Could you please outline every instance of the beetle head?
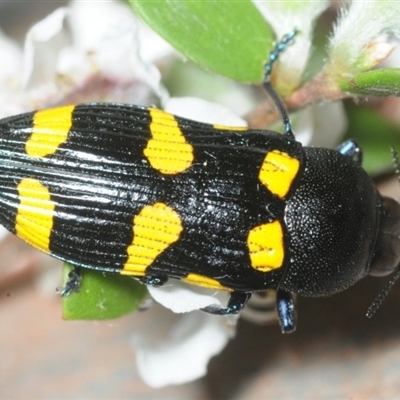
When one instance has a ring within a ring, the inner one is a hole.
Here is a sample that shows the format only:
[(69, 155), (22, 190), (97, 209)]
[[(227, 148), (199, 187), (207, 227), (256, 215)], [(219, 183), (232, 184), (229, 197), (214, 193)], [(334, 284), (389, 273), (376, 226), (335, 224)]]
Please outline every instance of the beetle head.
[[(374, 276), (383, 276), (393, 272), (398, 266), (400, 262), (400, 206), (395, 200), (383, 196), (380, 219), (380, 224), (375, 251), (370, 270), (370, 274)], [(398, 155), (395, 149), (392, 147), (391, 149), (395, 171), (400, 183), (400, 164)]]
[(400, 262), (400, 205), (391, 198), (383, 197), (382, 202), (380, 225), (375, 250), (370, 269), (370, 275), (377, 276), (383, 276), (391, 273), (396, 270)]
[[(400, 205), (391, 198), (383, 197), (382, 201), (380, 225), (375, 250), (370, 269), (370, 274), (376, 276), (383, 276), (398, 270), (394, 275), (380, 292), (378, 296), (373, 302), (369, 308), (366, 315), (370, 318), (375, 312), (383, 301), (396, 281), (400, 278), (400, 270), (399, 266), (400, 262)], [(395, 149), (391, 149), (397, 177), (400, 182), (400, 164), (398, 155)]]

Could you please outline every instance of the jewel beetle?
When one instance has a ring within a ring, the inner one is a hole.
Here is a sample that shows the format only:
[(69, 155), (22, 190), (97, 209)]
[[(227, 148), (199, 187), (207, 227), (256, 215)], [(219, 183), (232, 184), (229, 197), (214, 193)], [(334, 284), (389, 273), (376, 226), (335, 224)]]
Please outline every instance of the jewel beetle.
[[(296, 316), (293, 295), (310, 296), (326, 296), (344, 290), (367, 275), (385, 275), (394, 271), (400, 262), (400, 206), (394, 200), (381, 196), (361, 165), (361, 150), (354, 141), (348, 141), (336, 149), (304, 147), (295, 139), (286, 109), (270, 82), (271, 69), (280, 52), (290, 44), (296, 32), (292, 31), (282, 39), (272, 51), (265, 68), (264, 86), (281, 114), (285, 129), (283, 134), (271, 131), (242, 129), (201, 123), (174, 116), (158, 109), (122, 104), (95, 103), (55, 107), (0, 120), (0, 223), (13, 233), (35, 247), (76, 267), (116, 273), (134, 277), (149, 285), (162, 285), (170, 278), (179, 279), (192, 284), (230, 292), (230, 300), (225, 308), (207, 307), (204, 311), (216, 314), (238, 313), (253, 293), (272, 289), (276, 291), (278, 316), (283, 332), (295, 330)], [(79, 275), (73, 273), (62, 294), (70, 293), (79, 284)]]

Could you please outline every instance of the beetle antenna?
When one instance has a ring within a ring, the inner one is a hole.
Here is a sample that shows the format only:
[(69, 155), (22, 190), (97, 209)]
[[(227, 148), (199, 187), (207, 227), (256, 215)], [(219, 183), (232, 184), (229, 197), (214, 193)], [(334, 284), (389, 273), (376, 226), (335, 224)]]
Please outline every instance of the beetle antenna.
[[(400, 277), (400, 271), (399, 269), (395, 275), (394, 275), (380, 292), (366, 312), (366, 315), (369, 319), (373, 316), (387, 296), (393, 286)], [(398, 154), (395, 148), (391, 146), (391, 151), (396, 175), (400, 183), (400, 162)]]
[(371, 318), (375, 313), (383, 302), (389, 293), (391, 289), (396, 282), (400, 277), (400, 270), (397, 271), (397, 272), (389, 281), (374, 300), (368, 309), (366, 313), (367, 318)]
[(295, 137), (292, 128), (288, 113), (284, 104), (280, 97), (275, 90), (270, 80), (272, 71), (273, 65), (278, 58), (280, 53), (286, 49), (293, 41), (293, 39), (298, 32), (295, 28), (294, 30), (287, 34), (283, 36), (281, 40), (275, 45), (274, 49), (270, 52), (268, 61), (264, 67), (265, 73), (263, 83), (264, 88), (271, 97), (281, 116), (282, 120), (284, 124), (284, 134), (291, 137), (293, 140)]

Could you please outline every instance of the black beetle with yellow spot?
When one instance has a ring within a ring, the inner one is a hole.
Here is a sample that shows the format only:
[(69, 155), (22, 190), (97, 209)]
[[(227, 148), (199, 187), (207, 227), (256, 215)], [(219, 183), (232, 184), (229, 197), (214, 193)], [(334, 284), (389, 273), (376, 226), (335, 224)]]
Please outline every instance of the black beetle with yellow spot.
[[(285, 108), (269, 82), (271, 67), (278, 54), (293, 39), (294, 31), (284, 38), (271, 54), (264, 83), (282, 115), (285, 125), (285, 134), (261, 130), (246, 130), (205, 124), (174, 116), (156, 109), (120, 104), (88, 104), (60, 107), (7, 118), (0, 121), (0, 222), (9, 230), (35, 247), (75, 266), (133, 276), (148, 284), (161, 285), (170, 277), (193, 284), (232, 293), (227, 308), (206, 307), (205, 311), (218, 314), (238, 313), (252, 293), (273, 289), (277, 291), (278, 314), (283, 331), (288, 332), (295, 329), (295, 306), (291, 295), (323, 296), (344, 290), (368, 274), (379, 275), (390, 273), (397, 267), (400, 257), (400, 206), (391, 199), (381, 197), (371, 180), (361, 167), (360, 148), (350, 140), (336, 150), (305, 147), (295, 141)], [(73, 287), (72, 280), (65, 293)]]

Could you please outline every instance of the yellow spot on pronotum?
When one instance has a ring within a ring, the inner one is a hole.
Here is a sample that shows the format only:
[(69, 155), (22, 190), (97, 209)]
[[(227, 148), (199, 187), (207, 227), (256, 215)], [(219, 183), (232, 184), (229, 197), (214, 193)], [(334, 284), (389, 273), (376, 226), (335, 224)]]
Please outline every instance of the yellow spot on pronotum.
[(249, 233), (247, 241), (250, 257), (252, 267), (261, 272), (268, 272), (274, 269), (280, 268), (282, 266), (284, 258), (284, 249), (283, 230), (279, 221), (276, 221), (260, 225), (252, 229)]
[(160, 254), (179, 239), (183, 228), (181, 219), (177, 212), (170, 207), (163, 203), (156, 203), (152, 205), (145, 206), (133, 220), (133, 243), (127, 248), (128, 258), (120, 274), (129, 275), (141, 276), (145, 275), (146, 268), (151, 265)]
[(157, 109), (150, 109), (150, 114), (152, 121), (150, 125), (150, 129), (152, 137), (148, 142), (146, 147), (144, 153), (152, 167), (164, 174), (177, 174), (183, 172), (191, 166), (194, 158), (193, 147), (187, 143), (185, 137), (173, 115), (169, 114)]
[(191, 273), (189, 273), (186, 277), (181, 279), (182, 281), (199, 286), (200, 286), (212, 289), (223, 290), (228, 290), (230, 291), (231, 289), (225, 287), (220, 283), (216, 280), (212, 278), (206, 277), (202, 275)]
[(26, 143), (26, 153), (31, 156), (38, 157), (44, 157), (52, 154), (56, 152), (59, 146), (67, 140), (69, 131), (72, 124), (72, 113), (75, 107), (76, 106), (66, 106), (39, 111), (34, 114), (33, 123), (32, 134)]
[(300, 164), (299, 160), (292, 157), (288, 154), (277, 150), (272, 151), (267, 153), (260, 170), (259, 177), (260, 180), (269, 190), (280, 198), (285, 197), (288, 193), (293, 182), (299, 170)]
[(17, 187), (19, 195), (20, 203), (18, 207), (16, 218), (16, 224), (15, 228), (17, 236), (29, 243), (33, 246), (45, 252), (49, 252), (49, 247), (51, 231), (53, 226), (53, 220), (55, 207), (55, 203), (51, 200), (49, 191), (45, 186), (35, 179), (27, 178), (21, 181)]

